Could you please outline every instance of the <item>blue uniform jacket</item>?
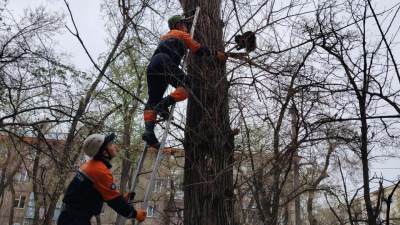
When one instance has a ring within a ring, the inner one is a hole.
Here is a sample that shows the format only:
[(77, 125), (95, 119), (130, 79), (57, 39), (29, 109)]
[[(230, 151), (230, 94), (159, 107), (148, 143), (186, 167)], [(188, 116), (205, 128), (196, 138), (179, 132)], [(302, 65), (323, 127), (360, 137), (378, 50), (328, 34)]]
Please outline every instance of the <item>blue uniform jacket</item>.
[(83, 164), (76, 173), (73, 179), (67, 189), (63, 202), (68, 205), (80, 210), (85, 214), (94, 215), (100, 214), (104, 203), (105, 202), (118, 213), (123, 216), (129, 218), (135, 218), (137, 214), (135, 209), (125, 201), (123, 197), (117, 189), (110, 171), (111, 165), (106, 162), (91, 159)]

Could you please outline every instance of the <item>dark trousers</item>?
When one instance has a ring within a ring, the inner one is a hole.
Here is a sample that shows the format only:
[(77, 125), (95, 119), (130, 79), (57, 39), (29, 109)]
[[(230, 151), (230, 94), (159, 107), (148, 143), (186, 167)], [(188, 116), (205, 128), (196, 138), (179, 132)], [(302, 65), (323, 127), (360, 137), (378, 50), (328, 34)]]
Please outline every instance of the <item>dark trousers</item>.
[(91, 225), (90, 218), (84, 216), (76, 212), (66, 211), (62, 211), (58, 219), (57, 225)]
[(152, 58), (146, 72), (147, 76), (148, 92), (149, 98), (145, 106), (145, 110), (153, 110), (153, 107), (159, 103), (162, 99), (165, 92), (169, 84), (170, 85), (176, 88), (179, 87), (183, 87), (187, 90), (191, 90), (192, 86), (192, 83), (190, 79), (177, 64), (174, 63), (170, 57), (166, 54), (158, 54)]

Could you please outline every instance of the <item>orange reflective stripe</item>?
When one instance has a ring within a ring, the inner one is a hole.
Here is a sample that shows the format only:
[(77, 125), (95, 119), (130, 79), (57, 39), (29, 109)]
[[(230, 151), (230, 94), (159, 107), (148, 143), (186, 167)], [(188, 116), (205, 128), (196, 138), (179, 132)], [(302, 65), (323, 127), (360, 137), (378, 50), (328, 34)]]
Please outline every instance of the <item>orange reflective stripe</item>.
[(145, 110), (144, 113), (144, 121), (146, 122), (150, 122), (150, 121), (154, 123), (156, 123), (157, 113), (155, 111), (151, 110)]
[(176, 102), (178, 102), (182, 101), (186, 99), (190, 96), (190, 94), (186, 89), (182, 87), (178, 87), (174, 92), (169, 95), (174, 98)]
[(162, 40), (166, 38), (176, 38), (183, 42), (185, 46), (193, 52), (196, 52), (201, 46), (200, 44), (194, 41), (194, 40), (189, 34), (179, 30), (171, 30), (166, 34), (161, 37), (161, 41)]

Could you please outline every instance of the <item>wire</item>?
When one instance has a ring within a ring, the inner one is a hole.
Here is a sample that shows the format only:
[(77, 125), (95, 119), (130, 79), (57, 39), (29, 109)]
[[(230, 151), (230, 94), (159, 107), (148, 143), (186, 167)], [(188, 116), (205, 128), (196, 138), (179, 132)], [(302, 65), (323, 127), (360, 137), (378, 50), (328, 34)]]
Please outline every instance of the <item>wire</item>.
[(400, 168), (371, 168), (374, 169), (400, 169)]

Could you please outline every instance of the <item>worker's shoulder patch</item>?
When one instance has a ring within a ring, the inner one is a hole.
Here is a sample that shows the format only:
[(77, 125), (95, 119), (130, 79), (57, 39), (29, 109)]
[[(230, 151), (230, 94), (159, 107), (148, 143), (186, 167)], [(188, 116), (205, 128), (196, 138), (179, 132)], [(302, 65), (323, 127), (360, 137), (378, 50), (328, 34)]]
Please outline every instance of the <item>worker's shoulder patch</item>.
[(116, 186), (113, 182), (113, 184), (111, 184), (110, 189), (112, 190), (116, 190)]

